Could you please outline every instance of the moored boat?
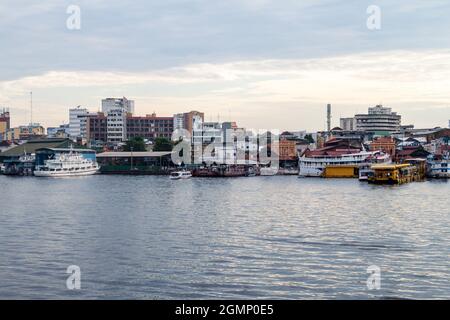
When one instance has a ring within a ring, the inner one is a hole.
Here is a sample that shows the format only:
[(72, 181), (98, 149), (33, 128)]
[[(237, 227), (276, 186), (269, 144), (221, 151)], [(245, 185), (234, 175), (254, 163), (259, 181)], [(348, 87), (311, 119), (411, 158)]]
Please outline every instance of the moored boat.
[(374, 165), (370, 168), (373, 170), (373, 174), (369, 175), (368, 182), (372, 184), (390, 184), (390, 185), (407, 183), (415, 181), (420, 181), (421, 178), (417, 167), (413, 165), (408, 163), (402, 164), (380, 164)]
[(52, 159), (46, 160), (44, 165), (36, 167), (34, 174), (37, 177), (58, 177), (81, 176), (93, 175), (97, 173), (100, 168), (96, 161), (90, 160), (85, 158), (79, 154), (71, 150), (70, 153), (64, 154), (60, 154), (56, 159)]
[(2, 172), (4, 175), (21, 176), (32, 176), (35, 166), (35, 154), (28, 154), (26, 152), (17, 159), (6, 160), (3, 164)]
[(358, 168), (372, 163), (371, 159), (377, 155), (380, 151), (364, 151), (354, 152), (345, 150), (341, 152), (338, 151), (331, 154), (312, 156), (304, 156), (299, 158), (299, 177), (322, 177), (327, 166), (354, 166)]
[(362, 181), (367, 181), (370, 175), (371, 176), (374, 172), (371, 168), (372, 165), (377, 164), (391, 164), (392, 162), (391, 156), (389, 154), (380, 152), (380, 153), (375, 155), (370, 160), (369, 158), (369, 162), (364, 164), (359, 167), (359, 180)]
[(438, 159), (434, 158), (430, 158), (428, 161), (427, 166), (428, 164), (428, 169), (427, 176), (431, 178), (443, 179), (447, 179), (450, 178), (450, 156), (446, 153), (442, 158)]
[(261, 167), (260, 170), (260, 175), (263, 176), (272, 176), (277, 175), (279, 171), (278, 167)]
[(170, 179), (173, 180), (188, 179), (192, 177), (192, 173), (189, 171), (175, 171), (170, 174)]
[(254, 166), (238, 165), (230, 165), (222, 164), (220, 165), (204, 166), (194, 169), (192, 173), (194, 177), (242, 177), (249, 176), (253, 171), (257, 176), (259, 173), (258, 169)]

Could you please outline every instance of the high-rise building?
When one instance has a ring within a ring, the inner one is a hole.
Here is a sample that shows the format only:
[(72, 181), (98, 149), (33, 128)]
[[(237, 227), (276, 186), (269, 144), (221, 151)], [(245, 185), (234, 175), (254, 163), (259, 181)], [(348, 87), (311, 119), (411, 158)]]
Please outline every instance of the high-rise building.
[(126, 141), (127, 137), (127, 112), (122, 107), (117, 109), (110, 109), (106, 115), (107, 119), (107, 142), (118, 143)]
[(172, 134), (174, 129), (174, 122), (172, 117), (157, 117), (155, 113), (142, 117), (128, 116), (126, 122), (127, 120), (127, 139), (130, 139), (134, 137), (141, 137), (152, 141), (157, 138), (166, 138), (170, 140)]
[(73, 139), (79, 138), (83, 138), (82, 134), (85, 133), (85, 130), (87, 122), (87, 118), (90, 114), (87, 108), (84, 108), (80, 106), (78, 106), (78, 107), (70, 109), (69, 110), (69, 127), (68, 132), (69, 136)]
[(201, 130), (203, 122), (204, 122), (204, 113), (203, 113), (196, 111), (190, 111), (192, 112), (175, 114), (173, 118), (174, 127), (175, 131), (177, 129), (184, 129), (191, 133), (192, 134), (194, 130)]
[(87, 138), (90, 143), (97, 142), (106, 143), (107, 141), (107, 118), (103, 113), (99, 113), (94, 117), (92, 117), (88, 118), (87, 129)]
[(382, 105), (376, 105), (378, 106), (368, 108), (368, 114), (359, 114), (355, 115), (356, 126), (356, 130), (360, 131), (379, 132), (381, 131), (386, 132), (390, 132), (399, 131), (401, 124), (401, 116), (399, 115), (390, 108), (383, 107)]
[(143, 117), (139, 117), (124, 113), (122, 109), (115, 110), (112, 110), (106, 115), (102, 113), (98, 113), (95, 117), (89, 117), (87, 127), (88, 129), (87, 134), (89, 142), (118, 143), (123, 142), (132, 138), (139, 137), (153, 141), (157, 138), (162, 137), (170, 139), (173, 131), (173, 117), (159, 117), (155, 114), (147, 115)]
[(340, 128), (345, 131), (352, 131), (356, 130), (355, 122), (355, 118), (351, 117), (352, 118), (348, 117), (350, 118), (341, 118), (340, 121)]
[(198, 145), (215, 143), (216, 144), (221, 144), (223, 140), (223, 131), (222, 124), (218, 122), (204, 122), (200, 128), (194, 129), (192, 137), (192, 142)]
[(184, 128), (184, 114), (182, 113), (177, 113), (179, 114), (174, 114), (173, 119), (173, 124), (174, 130), (179, 130)]
[(102, 111), (104, 114), (108, 114), (111, 110), (115, 110), (122, 109), (125, 113), (129, 113), (133, 114), (134, 112), (134, 102), (133, 100), (129, 100), (125, 97), (121, 98), (107, 98), (102, 100)]

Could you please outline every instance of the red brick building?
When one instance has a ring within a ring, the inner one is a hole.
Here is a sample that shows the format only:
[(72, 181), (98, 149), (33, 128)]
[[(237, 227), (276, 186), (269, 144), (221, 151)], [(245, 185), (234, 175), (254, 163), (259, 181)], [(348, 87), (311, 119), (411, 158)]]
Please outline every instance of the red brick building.
[[(128, 140), (135, 137), (141, 137), (152, 141), (159, 137), (170, 139), (173, 131), (173, 117), (157, 117), (156, 114), (152, 114), (143, 117), (127, 116), (126, 121), (126, 136)], [(107, 142), (107, 133), (108, 128), (107, 123), (107, 118), (103, 113), (99, 113), (95, 116), (88, 117), (87, 130), (87, 136), (89, 141), (100, 141)]]
[(396, 143), (394, 138), (390, 137), (381, 137), (376, 139), (370, 143), (370, 151), (382, 151), (391, 155), (392, 158), (394, 158), (396, 154)]
[(174, 130), (174, 126), (173, 117), (157, 117), (155, 113), (144, 117), (137, 117), (131, 116), (127, 117), (127, 139), (135, 137), (142, 137), (146, 139), (153, 140), (159, 137), (170, 139), (172, 134)]

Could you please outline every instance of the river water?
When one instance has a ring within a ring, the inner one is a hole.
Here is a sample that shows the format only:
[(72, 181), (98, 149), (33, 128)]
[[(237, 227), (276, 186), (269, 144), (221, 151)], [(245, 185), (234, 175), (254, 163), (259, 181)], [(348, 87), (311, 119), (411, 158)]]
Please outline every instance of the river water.
[[(234, 299), (337, 299), (450, 298), (450, 215), (449, 204), (450, 182), (432, 181), (396, 186), (373, 186), (353, 180), (300, 179), (294, 176), (217, 179), (194, 179), (172, 182), (168, 177), (146, 176), (98, 176), (62, 179), (0, 177), (0, 298), (7, 299)], [(67, 268), (72, 265), (79, 266), (81, 273), (81, 290), (68, 290), (66, 286)], [(379, 267), (379, 286), (368, 288), (368, 266)]]

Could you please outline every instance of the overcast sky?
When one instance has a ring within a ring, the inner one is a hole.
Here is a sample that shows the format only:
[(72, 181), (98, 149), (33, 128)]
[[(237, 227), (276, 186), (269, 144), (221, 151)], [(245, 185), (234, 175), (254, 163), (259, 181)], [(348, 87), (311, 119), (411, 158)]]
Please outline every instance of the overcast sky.
[[(33, 90), (35, 119), (45, 126), (54, 126), (68, 121), (68, 108), (83, 105), (94, 111), (99, 110), (102, 97), (125, 97), (136, 100), (136, 113), (143, 115), (154, 111), (161, 116), (192, 110), (204, 111), (208, 120), (236, 120), (238, 124), (250, 128), (301, 130), (322, 130), (325, 126), (325, 107), (328, 102), (333, 104), (333, 125), (339, 125), (339, 117), (366, 111), (368, 107), (380, 103), (391, 107), (402, 115), (404, 124), (414, 123), (418, 127), (447, 126), (450, 112), (450, 0), (400, 0), (394, 1), (334, 0), (181, 0), (61, 1), (51, 0), (41, 1), (1, 0), (0, 5), (0, 107), (10, 107), (14, 126), (30, 122), (29, 92)], [(73, 4), (81, 8), (81, 30), (70, 30), (66, 27), (67, 7)], [(368, 30), (366, 23), (369, 15), (366, 11), (371, 4), (381, 8), (381, 30)]]

